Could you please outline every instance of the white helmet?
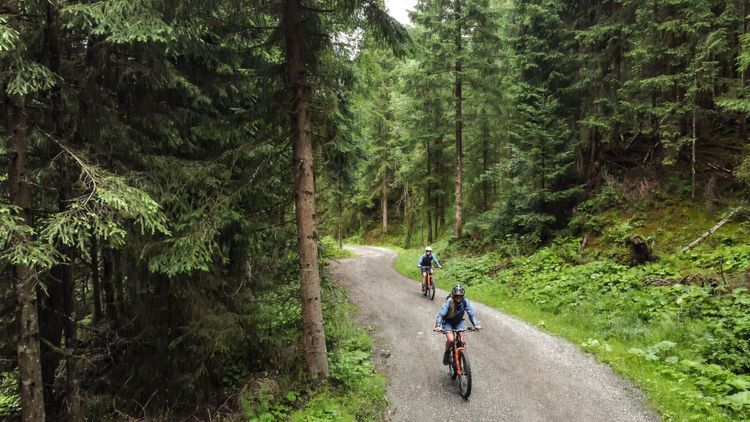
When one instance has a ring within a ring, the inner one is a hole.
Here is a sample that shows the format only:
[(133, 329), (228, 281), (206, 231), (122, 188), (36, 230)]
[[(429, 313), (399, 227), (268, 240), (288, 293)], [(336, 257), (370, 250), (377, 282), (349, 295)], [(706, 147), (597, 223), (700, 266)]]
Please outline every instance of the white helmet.
[(432, 248), (430, 246), (426, 246), (425, 248), (425, 252), (432, 252)]

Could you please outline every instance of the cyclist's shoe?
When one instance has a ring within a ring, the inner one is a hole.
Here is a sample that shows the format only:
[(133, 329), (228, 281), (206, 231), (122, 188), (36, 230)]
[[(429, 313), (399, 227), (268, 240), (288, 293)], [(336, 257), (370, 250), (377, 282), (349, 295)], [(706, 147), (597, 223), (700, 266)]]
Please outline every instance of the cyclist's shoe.
[(426, 284), (423, 282), (422, 282), (421, 286), (421, 290), (423, 293), (426, 289)]
[(450, 363), (450, 361), (449, 352), (445, 351), (447, 352), (444, 352), (443, 361), (443, 365), (449, 365)]

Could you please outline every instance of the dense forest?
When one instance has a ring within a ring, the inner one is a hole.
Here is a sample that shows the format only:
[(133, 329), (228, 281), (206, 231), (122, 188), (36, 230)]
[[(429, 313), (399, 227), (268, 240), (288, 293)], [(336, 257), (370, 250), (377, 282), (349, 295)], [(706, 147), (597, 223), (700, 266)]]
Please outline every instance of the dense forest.
[[(181, 0), (1, 0), (0, 5), (0, 70), (4, 172), (0, 219), (1, 304), (0, 417), (27, 421), (58, 420), (184, 419), (275, 420), (313, 404), (306, 418), (377, 420), (384, 382), (371, 373), (368, 336), (340, 320), (350, 320), (344, 292), (325, 275), (327, 262), (344, 240), (386, 239), (407, 248), (438, 242), (463, 263), (451, 277), (496, 288), (495, 275), (518, 281), (505, 295), (515, 295), (552, 312), (575, 311), (587, 298), (619, 308), (621, 300), (653, 301), (622, 326), (658, 321), (657, 302), (679, 319), (706, 320), (716, 347), (697, 348), (691, 369), (671, 369), (673, 378), (690, 377), (704, 383), (677, 399), (691, 401), (693, 414), (742, 419), (750, 409), (750, 329), (746, 271), (750, 266), (745, 225), (750, 159), (747, 147), (750, 106), (750, 1), (740, 0), (418, 0), (407, 29), (390, 17), (381, 0)], [(719, 258), (731, 281), (719, 287), (708, 274), (679, 299), (695, 308), (669, 308), (674, 292), (652, 299), (635, 286), (649, 276), (652, 285), (677, 289), (669, 279), (685, 274), (671, 268), (638, 270), (684, 238), (646, 238), (645, 226), (659, 225), (656, 203), (677, 227), (686, 227), (691, 241), (731, 212), (734, 239), (722, 238), (731, 252), (711, 253), (707, 240), (699, 257), (712, 272)], [(537, 291), (573, 261), (617, 276), (570, 281), (557, 297)], [(669, 344), (633, 352), (647, 361), (665, 360)], [(636, 225), (608, 212), (633, 208), (650, 217)], [(594, 338), (586, 349), (605, 348)], [(645, 253), (627, 254), (642, 245)]]
[[(317, 163), (319, 181), (338, 173), (337, 158), (352, 71), (349, 48), (336, 35), (361, 31), (397, 48), (407, 35), (377, 2), (223, 1), (122, 0), (110, 1), (41, 1), (9, 0), (0, 3), (0, 47), (5, 173), (0, 223), (2, 238), (3, 415), (29, 421), (121, 419), (131, 417), (168, 419), (197, 412), (196, 403), (217, 407), (253, 374), (289, 373), (300, 382), (328, 377), (328, 353), (335, 358), (336, 337), (323, 338), (323, 314), (341, 311), (322, 308), (313, 180), (313, 150), (332, 156)], [(257, 405), (247, 402), (248, 413)]]

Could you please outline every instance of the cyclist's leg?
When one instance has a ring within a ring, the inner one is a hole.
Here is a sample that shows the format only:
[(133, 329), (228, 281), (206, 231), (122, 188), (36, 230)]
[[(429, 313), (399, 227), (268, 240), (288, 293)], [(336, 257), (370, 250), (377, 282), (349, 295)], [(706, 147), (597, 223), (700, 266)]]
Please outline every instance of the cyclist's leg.
[[(443, 359), (443, 364), (447, 366), (450, 362), (450, 351), (454, 338), (454, 333), (450, 331), (445, 331), (446, 339), (446, 345), (444, 354)], [(443, 324), (443, 329), (450, 328), (450, 324)]]
[[(465, 330), (466, 328), (465, 320), (461, 320), (458, 324), (455, 325), (455, 329), (460, 330)], [(465, 344), (465, 332), (463, 331), (459, 331), (458, 333), (460, 341), (464, 344)]]
[[(448, 352), (452, 346), (454, 340), (455, 334), (453, 331), (445, 331), (446, 339), (446, 345), (445, 349), (447, 353)], [(443, 325), (443, 330), (452, 330), (457, 328), (454, 325), (447, 322), (446, 321)]]
[(454, 340), (454, 333), (449, 331), (448, 331), (445, 333), (446, 337), (446, 346), (445, 350), (448, 351), (452, 345), (452, 344)]

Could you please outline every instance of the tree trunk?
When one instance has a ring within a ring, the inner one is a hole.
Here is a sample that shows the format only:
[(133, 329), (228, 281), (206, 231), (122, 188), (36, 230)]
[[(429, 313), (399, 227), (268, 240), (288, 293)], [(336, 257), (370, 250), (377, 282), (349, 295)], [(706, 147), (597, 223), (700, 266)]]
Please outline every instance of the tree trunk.
[(488, 211), (490, 208), (489, 201), (490, 203), (490, 183), (486, 175), (489, 169), (489, 157), (490, 153), (489, 148), (489, 129), (487, 126), (487, 120), (483, 120), (482, 127), (482, 207), (482, 211)]
[(341, 249), (343, 249), (343, 242), (342, 223), (343, 201), (342, 178), (343, 177), (339, 176), (338, 181), (338, 192), (337, 194), (338, 212), (337, 231), (339, 247)]
[(461, 54), (462, 50), (461, 29), (461, 0), (455, 0), (456, 42), (457, 59), (455, 65), (455, 135), (456, 163), (455, 198), (455, 221), (454, 236), (460, 240), (462, 233), (462, 213), (463, 209), (462, 198), (462, 173), (463, 167), (462, 160), (463, 156), (462, 147), (462, 63)]
[(118, 324), (124, 308), (126, 306), (125, 293), (123, 283), (124, 274), (123, 273), (121, 251), (115, 249), (113, 252), (114, 275), (113, 284), (114, 291), (115, 311), (117, 318), (116, 323)]
[(94, 324), (98, 323), (102, 317), (101, 294), (101, 289), (99, 273), (98, 238), (92, 233), (90, 240), (91, 240), (90, 250), (91, 262), (92, 299), (93, 305), (93, 320)]
[[(432, 201), (431, 188), (429, 184), (425, 184), (425, 189), (427, 217), (427, 243), (431, 244), (433, 240), (432, 211), (433, 204)], [(430, 148), (429, 143), (427, 143), (427, 173), (428, 181), (431, 174), (432, 168), (431, 162), (432, 156), (432, 152)]]
[[(68, 421), (74, 422), (82, 420), (80, 402), (77, 360), (78, 345), (76, 327), (76, 316), (75, 275), (72, 263), (76, 261), (74, 248), (62, 245), (61, 250), (69, 262), (58, 266), (59, 276), (62, 286), (63, 326), (66, 348), (71, 352), (66, 358), (66, 385), (64, 394), (65, 410)], [(67, 163), (60, 163), (60, 174), (61, 184), (58, 207), (62, 211), (69, 209), (72, 196), (71, 179), (68, 169)]]
[(414, 208), (413, 204), (411, 188), (409, 184), (405, 184), (404, 189), (404, 215), (405, 223), (407, 227), (407, 231), (406, 235), (404, 249), (410, 249), (414, 230)]
[(53, 416), (58, 413), (58, 402), (53, 392), (56, 371), (60, 361), (61, 355), (57, 352), (60, 348), (64, 329), (64, 309), (63, 286), (62, 282), (67, 264), (59, 264), (52, 269), (50, 277), (46, 277), (46, 298), (44, 290), (38, 289), (37, 294), (39, 298), (39, 315), (40, 335), (43, 342), (40, 346), (42, 370), (42, 378), (44, 389), (45, 413)]
[(117, 319), (115, 307), (114, 288), (114, 261), (113, 256), (114, 252), (112, 249), (106, 248), (103, 252), (103, 261), (102, 288), (105, 300), (105, 310), (108, 319), (113, 321)]
[[(742, 1), (741, 27), (739, 36), (742, 36), (748, 32), (748, 21), (747, 17), (750, 12), (748, 9), (748, 1)], [(747, 116), (745, 113), (741, 113), (740, 122), (740, 137), (745, 140), (747, 139)], [(744, 90), (747, 82), (747, 69), (743, 67), (740, 77), (741, 81), (741, 86)], [(736, 58), (739, 55), (742, 49), (740, 41), (737, 44), (737, 51), (734, 53)]]
[[(64, 303), (64, 285), (67, 280), (69, 264), (61, 263), (52, 268), (50, 277), (46, 277), (46, 289), (36, 289), (39, 297), (39, 314), (40, 332), (42, 343), (40, 348), (42, 355), (42, 378), (44, 386), (45, 415), (56, 415), (60, 413), (60, 397), (55, 395), (53, 389), (56, 373), (61, 357), (60, 350), (65, 322)], [(47, 20), (44, 35), (46, 64), (53, 73), (60, 74), (60, 54), (56, 31), (58, 11), (56, 5), (51, 2), (47, 4)], [(62, 101), (60, 88), (56, 87), (49, 92), (51, 110), (47, 115), (55, 136), (60, 138), (64, 130), (62, 122)], [(58, 194), (58, 209), (61, 213), (66, 210), (71, 196), (71, 184), (66, 176), (67, 170), (67, 164), (63, 158), (56, 165), (59, 177)], [(57, 249), (68, 258), (68, 262), (74, 262), (70, 248), (58, 243)], [(62, 151), (58, 146), (54, 145), (48, 158), (51, 162), (53, 154), (58, 154)]]
[[(77, 358), (78, 345), (76, 327), (76, 312), (75, 279), (74, 267), (71, 263), (75, 262), (75, 250), (71, 247), (63, 245), (59, 249), (67, 257), (67, 262), (59, 265), (54, 269), (55, 277), (59, 279), (61, 284), (62, 318), (62, 327), (65, 339), (65, 347), (70, 353), (65, 357), (66, 373), (65, 390), (63, 394), (64, 403), (63, 410), (66, 415), (66, 420), (72, 422), (82, 420), (80, 404), (79, 385), (77, 365)], [(60, 177), (60, 185), (58, 199), (58, 208), (61, 212), (69, 209), (72, 196), (72, 186), (68, 163), (64, 161), (59, 164), (58, 169)]]
[(310, 117), (309, 113), (310, 101), (310, 89), (307, 84), (304, 57), (304, 44), (300, 0), (285, 0), (282, 23), (284, 29), (288, 84), (291, 96), (291, 110), (293, 141), (293, 171), (295, 187), (295, 199), (300, 267), (303, 328), (305, 355), (308, 371), (317, 379), (328, 377), (328, 368), (321, 300), (316, 221), (314, 175)]
[[(38, 313), (37, 307), (36, 274), (32, 267), (19, 264), (12, 268), (16, 303), (17, 354), (20, 379), (19, 390), (21, 401), (21, 421), (37, 422), (45, 420), (44, 397), (42, 378)], [(19, 95), (8, 95), (5, 99), (6, 110), (5, 121), (6, 150), (9, 163), (8, 178), (10, 204), (20, 208), (23, 223), (28, 226), (32, 226), (31, 194), (27, 164), (27, 123), (25, 115), (25, 99)], [(13, 236), (12, 243), (18, 245), (31, 241), (24, 234), (18, 233)], [(13, 1), (6, 2), (6, 6), (13, 14), (17, 14), (17, 4)]]
[(438, 241), (439, 239), (440, 230), (442, 227), (441, 223), (440, 218), (442, 211), (441, 202), (442, 196), (437, 194), (433, 201), (435, 205), (433, 211), (434, 216), (433, 217), (434, 220), (433, 225), (433, 237), (434, 241)]
[(692, 137), (691, 160), (691, 198), (695, 198), (696, 186), (696, 154), (697, 132), (697, 112), (698, 114), (697, 96), (697, 92), (694, 101), (695, 102), (692, 115)]
[(382, 196), (381, 200), (382, 220), (382, 228), (383, 234), (388, 234), (388, 201), (387, 180), (387, 176), (383, 175), (381, 183), (381, 190)]

